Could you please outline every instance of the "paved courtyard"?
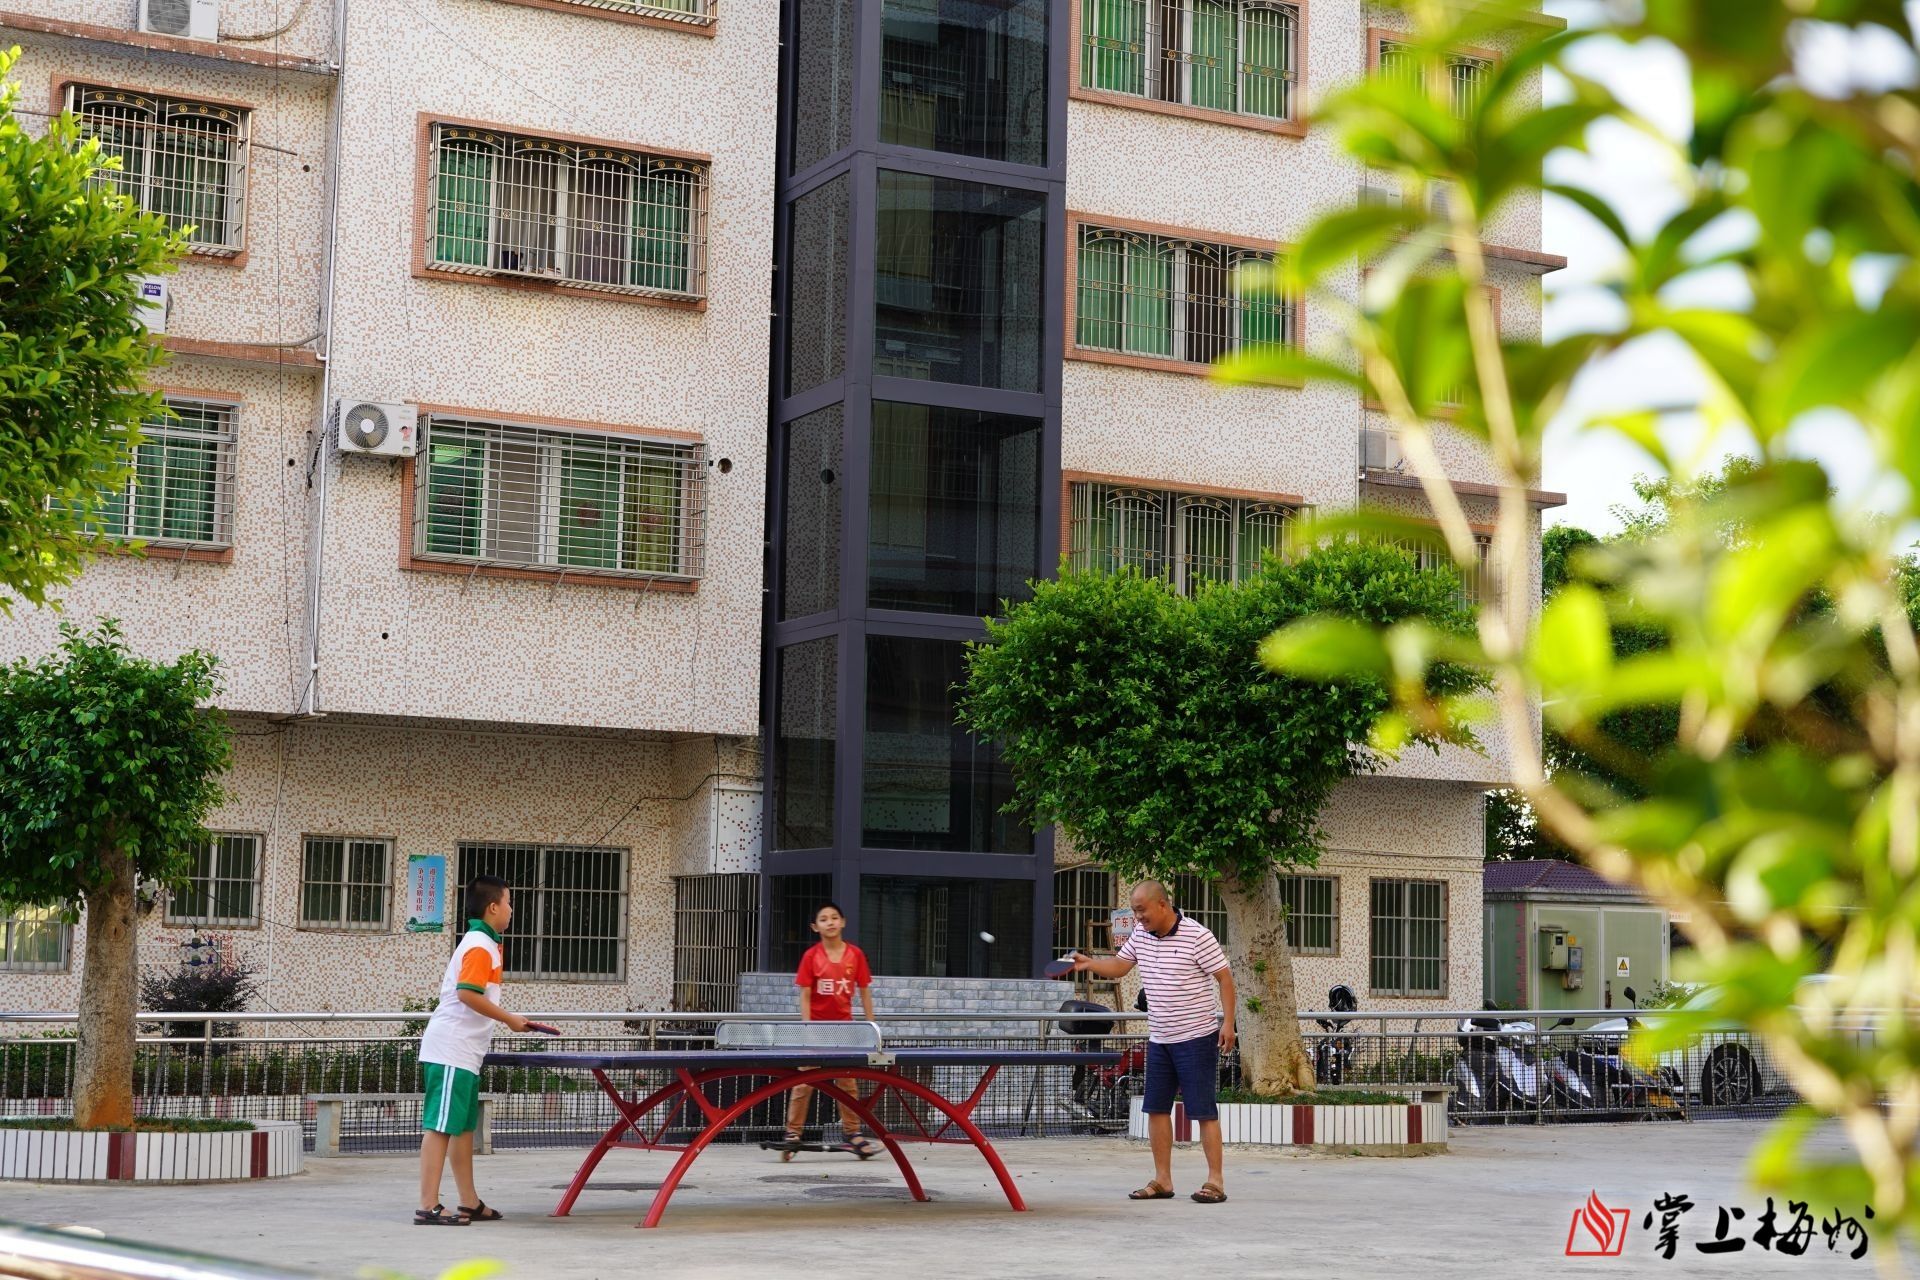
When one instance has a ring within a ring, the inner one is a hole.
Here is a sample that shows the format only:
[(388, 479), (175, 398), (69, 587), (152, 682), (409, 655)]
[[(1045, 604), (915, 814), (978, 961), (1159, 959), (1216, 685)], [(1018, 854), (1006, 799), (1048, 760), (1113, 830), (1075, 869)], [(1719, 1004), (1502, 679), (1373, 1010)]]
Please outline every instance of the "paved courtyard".
[[(500, 1260), (513, 1280), (634, 1276), (784, 1276), (806, 1271), (884, 1276), (1107, 1277), (1141, 1266), (1143, 1251), (1164, 1249), (1173, 1273), (1224, 1276), (1416, 1276), (1421, 1280), (1588, 1271), (1601, 1276), (1875, 1275), (1873, 1254), (1859, 1263), (1829, 1252), (1818, 1232), (1806, 1257), (1786, 1258), (1750, 1246), (1734, 1256), (1702, 1256), (1691, 1242), (1712, 1239), (1717, 1206), (1745, 1206), (1747, 1235), (1765, 1201), (1743, 1184), (1745, 1156), (1764, 1124), (1716, 1123), (1458, 1131), (1450, 1155), (1415, 1159), (1354, 1158), (1247, 1148), (1229, 1150), (1229, 1203), (1208, 1208), (1185, 1199), (1204, 1171), (1197, 1149), (1176, 1153), (1180, 1199), (1132, 1205), (1123, 1196), (1150, 1173), (1145, 1146), (1116, 1138), (999, 1143), (1032, 1212), (1011, 1214), (975, 1152), (961, 1147), (912, 1151), (933, 1202), (911, 1203), (889, 1161), (806, 1154), (787, 1167), (759, 1149), (716, 1147), (696, 1164), (658, 1231), (634, 1230), (654, 1183), (669, 1167), (664, 1155), (613, 1152), (568, 1221), (545, 1217), (581, 1154), (570, 1150), (503, 1152), (480, 1161), (481, 1194), (512, 1217), (498, 1224), (420, 1230), (409, 1223), (416, 1169), (411, 1158), (365, 1157), (312, 1161), (298, 1179), (215, 1188), (7, 1186), (0, 1190), (0, 1219), (93, 1225), (116, 1236), (205, 1249), (346, 1277), (371, 1264), (428, 1280), (447, 1262), (483, 1256)], [(1633, 1216), (1623, 1257), (1564, 1259), (1571, 1216), (1591, 1192)], [(1656, 1195), (1683, 1191), (1699, 1206), (1685, 1217), (1678, 1256), (1666, 1262), (1640, 1223)]]

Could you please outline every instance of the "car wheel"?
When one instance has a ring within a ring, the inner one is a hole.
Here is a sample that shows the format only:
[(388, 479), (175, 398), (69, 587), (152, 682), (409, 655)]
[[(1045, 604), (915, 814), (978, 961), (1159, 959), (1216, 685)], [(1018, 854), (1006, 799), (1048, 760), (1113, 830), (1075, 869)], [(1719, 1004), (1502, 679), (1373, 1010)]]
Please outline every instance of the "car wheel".
[(1702, 1089), (1703, 1101), (1709, 1106), (1742, 1105), (1752, 1101), (1757, 1091), (1755, 1087), (1756, 1071), (1752, 1056), (1740, 1046), (1723, 1046), (1714, 1050), (1707, 1060)]

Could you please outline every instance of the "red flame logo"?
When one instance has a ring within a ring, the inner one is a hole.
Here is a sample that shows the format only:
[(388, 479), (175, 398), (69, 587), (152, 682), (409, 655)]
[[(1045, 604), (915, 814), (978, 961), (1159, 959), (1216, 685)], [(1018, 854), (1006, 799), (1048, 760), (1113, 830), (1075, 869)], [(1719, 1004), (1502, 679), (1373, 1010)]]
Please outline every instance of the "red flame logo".
[(1565, 1252), (1566, 1256), (1620, 1256), (1624, 1247), (1631, 1210), (1608, 1207), (1593, 1191), (1585, 1203), (1573, 1212)]

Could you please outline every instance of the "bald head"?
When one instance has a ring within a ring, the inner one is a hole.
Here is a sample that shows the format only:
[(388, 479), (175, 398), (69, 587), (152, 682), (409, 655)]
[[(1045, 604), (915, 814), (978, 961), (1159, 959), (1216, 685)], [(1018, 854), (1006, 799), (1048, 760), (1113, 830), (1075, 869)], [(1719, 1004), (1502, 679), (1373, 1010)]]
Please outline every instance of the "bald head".
[(1157, 935), (1162, 935), (1172, 928), (1178, 917), (1166, 886), (1157, 880), (1147, 880), (1136, 885), (1131, 894), (1130, 902), (1135, 921)]

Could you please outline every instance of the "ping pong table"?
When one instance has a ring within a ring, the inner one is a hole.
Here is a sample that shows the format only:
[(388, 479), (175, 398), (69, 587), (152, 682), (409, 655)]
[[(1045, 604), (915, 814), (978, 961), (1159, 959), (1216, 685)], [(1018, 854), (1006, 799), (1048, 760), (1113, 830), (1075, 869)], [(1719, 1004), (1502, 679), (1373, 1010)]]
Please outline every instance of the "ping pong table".
[[(583, 1160), (551, 1216), (567, 1216), (600, 1161), (614, 1148), (679, 1152), (679, 1157), (656, 1191), (641, 1227), (657, 1227), (682, 1177), (705, 1149), (757, 1106), (803, 1084), (847, 1105), (894, 1158), (910, 1194), (919, 1202), (929, 1198), (901, 1145), (907, 1143), (971, 1145), (981, 1154), (1016, 1212), (1026, 1208), (1014, 1180), (972, 1116), (1001, 1068), (1113, 1064), (1120, 1054), (1079, 1048), (1055, 1050), (934, 1047), (888, 1048), (879, 1026), (869, 1022), (788, 1022), (720, 1022), (712, 1048), (623, 1051), (504, 1051), (487, 1054), (486, 1066), (589, 1071), (618, 1117)], [(949, 1098), (914, 1076), (936, 1067), (980, 1070), (966, 1098)], [(670, 1073), (668, 1082), (643, 1094), (637, 1085), (630, 1096), (612, 1078), (612, 1073)], [(744, 1079), (765, 1081), (724, 1102), (715, 1087), (721, 1082)], [(882, 1121), (888, 1113), (898, 1118), (892, 1128)], [(687, 1138), (690, 1122), (701, 1126)]]

